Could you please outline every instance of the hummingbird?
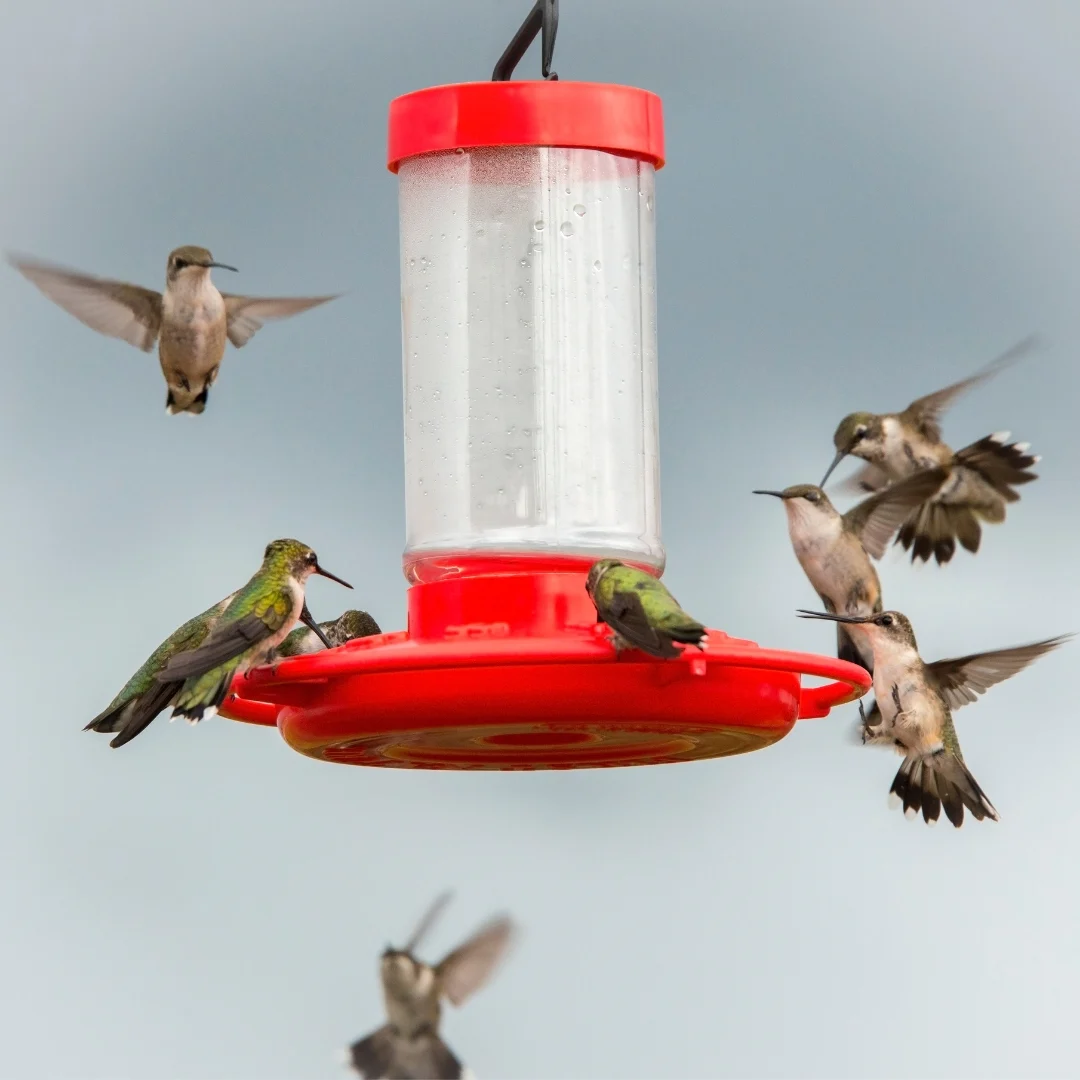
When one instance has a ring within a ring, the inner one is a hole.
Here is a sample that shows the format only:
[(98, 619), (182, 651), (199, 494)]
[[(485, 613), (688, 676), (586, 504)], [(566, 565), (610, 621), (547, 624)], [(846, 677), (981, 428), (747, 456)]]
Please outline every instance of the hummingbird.
[(193, 723), (214, 715), (227, 694), (234, 676), (264, 662), (285, 638), (297, 620), (302, 619), (316, 634), (323, 634), (306, 609), (305, 582), (313, 572), (351, 589), (349, 584), (321, 567), (315, 552), (309, 546), (293, 539), (277, 539), (266, 546), (261, 567), (243, 587), (237, 591), (219, 616), (213, 628), (195, 648), (173, 654), (155, 677), (160, 684), (181, 684), (175, 698), (172, 717), (183, 716)]
[(901, 413), (877, 414), (853, 412), (841, 421), (833, 435), (836, 454), (821, 483), (822, 488), (838, 464), (849, 454), (868, 462), (853, 479), (865, 491), (877, 491), (920, 470), (943, 467), (947, 472), (941, 488), (914, 511), (901, 527), (896, 541), (912, 553), (912, 562), (934, 558), (942, 566), (954, 556), (957, 541), (972, 554), (978, 551), (981, 539), (981, 521), (992, 524), (1005, 521), (1006, 504), (1020, 500), (1014, 488), (1038, 478), (1028, 470), (1042, 459), (1029, 453), (1030, 443), (1009, 443), (1009, 432), (995, 433), (955, 452), (942, 440), (940, 419), (945, 410), (962, 394), (994, 376), (1033, 347), (1038, 339), (1031, 335), (972, 376), (912, 402)]
[[(167, 706), (174, 704), (182, 685), (182, 681), (160, 682), (156, 678), (173, 656), (196, 648), (204, 642), (236, 595), (232, 593), (205, 611), (186, 622), (161, 643), (125, 685), (109, 705), (83, 729), (116, 734), (110, 745), (113, 749), (122, 746), (140, 734)], [(312, 627), (314, 632), (321, 634), (305, 605), (299, 619)]]
[(410, 1078), (429, 1080), (457, 1080), (466, 1074), (460, 1062), (439, 1035), (441, 1000), (445, 998), (458, 1008), (486, 983), (508, 948), (516, 927), (503, 915), (491, 920), (433, 967), (416, 958), (414, 950), (451, 897), (447, 893), (437, 898), (403, 949), (387, 947), (380, 960), (380, 974), (388, 1024), (352, 1044), (346, 1053), (350, 1068), (367, 1080)]
[(216, 381), (227, 338), (237, 349), (245, 345), (266, 320), (289, 317), (336, 298), (332, 296), (300, 298), (259, 298), (220, 293), (209, 276), (212, 267), (235, 272), (237, 268), (215, 261), (208, 249), (188, 244), (171, 251), (166, 264), (166, 285), (163, 293), (123, 282), (100, 278), (27, 257), (8, 256), (12, 265), (54, 302), (95, 331), (121, 339), (149, 353), (157, 342), (160, 365), (167, 384), (166, 413), (202, 414), (206, 406), (209, 388)]
[(319, 651), (320, 642), (328, 649), (337, 647), (356, 638), (378, 635), (382, 632), (373, 617), (365, 611), (350, 610), (345, 612), (336, 620), (318, 624), (318, 631), (299, 627), (291, 632), (278, 647), (271, 658), (275, 660)]
[[(796, 557), (828, 612), (866, 616), (883, 610), (880, 581), (870, 558), (881, 559), (892, 537), (914, 509), (939, 489), (946, 475), (943, 469), (924, 470), (869, 497), (841, 515), (821, 488), (807, 483), (780, 490), (755, 490), (755, 494), (772, 495), (782, 500), (787, 517), (789, 534)], [(873, 651), (861, 628), (837, 624), (837, 657), (859, 665), (873, 674)]]
[(867, 713), (860, 708), (864, 743), (890, 745), (904, 757), (890, 790), (890, 801), (901, 801), (906, 815), (915, 816), (921, 811), (928, 825), (936, 822), (943, 806), (948, 820), (958, 829), (963, 823), (965, 806), (977, 820), (998, 820), (1000, 816), (964, 762), (951, 712), (973, 701), (991, 687), (1018, 673), (1038, 658), (1071, 638), (1069, 634), (1022, 646), (974, 654), (927, 664), (921, 659), (910, 620), (895, 610), (860, 616), (800, 611), (800, 616), (861, 625), (873, 649), (875, 706)]
[(604, 559), (593, 564), (588, 574), (585, 587), (597, 610), (597, 621), (605, 623), (615, 632), (613, 640), (617, 652), (626, 647), (635, 647), (657, 658), (672, 658), (681, 655), (673, 643), (677, 642), (703, 649), (706, 636), (706, 628), (683, 611), (666, 587), (652, 575), (613, 559)]

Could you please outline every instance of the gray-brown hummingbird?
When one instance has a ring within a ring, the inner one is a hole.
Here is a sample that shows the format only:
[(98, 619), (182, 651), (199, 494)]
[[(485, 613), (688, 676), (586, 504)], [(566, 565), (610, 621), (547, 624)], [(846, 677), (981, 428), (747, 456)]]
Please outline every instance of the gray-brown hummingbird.
[(823, 619), (861, 626), (873, 650), (875, 707), (867, 714), (860, 709), (864, 725), (863, 742), (891, 746), (905, 757), (890, 788), (891, 801), (901, 802), (906, 816), (916, 816), (920, 811), (928, 825), (937, 821), (942, 807), (954, 827), (962, 826), (965, 806), (977, 820), (998, 820), (998, 813), (965, 764), (953, 722), (952, 711), (976, 700), (978, 695), (1015, 674), (1072, 637), (1066, 635), (1018, 647), (986, 652), (927, 664), (920, 658), (912, 625), (905, 615), (892, 610), (865, 616), (800, 611), (801, 617)]
[(203, 413), (225, 351), (226, 339), (240, 349), (267, 320), (289, 317), (336, 298), (332, 296), (301, 298), (259, 298), (220, 293), (210, 278), (211, 267), (235, 271), (234, 267), (215, 261), (207, 248), (187, 245), (170, 252), (166, 266), (166, 285), (163, 293), (123, 282), (99, 278), (27, 257), (9, 256), (9, 261), (49, 298), (95, 331), (121, 339), (149, 353), (157, 342), (160, 365), (168, 387), (166, 413)]
[(335, 620), (319, 623), (318, 631), (304, 626), (293, 630), (277, 648), (270, 658), (271, 661), (311, 653), (325, 649), (334, 648), (356, 638), (378, 635), (382, 632), (373, 617), (365, 611), (350, 610), (345, 612)]
[[(940, 488), (945, 476), (945, 469), (924, 470), (869, 497), (841, 515), (820, 487), (807, 484), (791, 486), (782, 491), (757, 490), (753, 493), (776, 496), (783, 501), (792, 547), (800, 565), (828, 612), (864, 616), (883, 611), (880, 580), (870, 558), (880, 559), (894, 535), (913, 510)], [(873, 651), (861, 628), (837, 623), (837, 657), (858, 664), (873, 673)]]
[(459, 1007), (488, 980), (510, 944), (515, 929), (509, 918), (497, 916), (433, 967), (415, 957), (414, 951), (450, 897), (445, 893), (432, 904), (404, 949), (386, 948), (380, 960), (380, 974), (388, 1023), (350, 1046), (346, 1054), (349, 1067), (367, 1080), (382, 1078), (430, 1078), (434, 1080), (458, 1080), (466, 1074), (463, 1066), (439, 1035), (443, 998)]
[(999, 523), (1005, 520), (1007, 504), (1020, 499), (1014, 488), (1037, 478), (1030, 470), (1041, 458), (1030, 454), (1028, 443), (1008, 443), (1008, 431), (991, 435), (955, 452), (941, 439), (940, 416), (963, 393), (995, 375), (1034, 347), (1038, 339), (1032, 336), (1018, 343), (975, 375), (912, 402), (903, 412), (889, 414), (851, 413), (841, 421), (834, 435), (836, 454), (821, 483), (822, 488), (837, 465), (849, 454), (868, 462), (853, 479), (862, 490), (877, 491), (920, 470), (942, 467), (947, 473), (940, 490), (918, 507), (901, 527), (896, 541), (912, 553), (912, 561), (935, 558), (941, 566), (951, 559), (958, 543), (973, 554), (980, 548), (981, 522)]

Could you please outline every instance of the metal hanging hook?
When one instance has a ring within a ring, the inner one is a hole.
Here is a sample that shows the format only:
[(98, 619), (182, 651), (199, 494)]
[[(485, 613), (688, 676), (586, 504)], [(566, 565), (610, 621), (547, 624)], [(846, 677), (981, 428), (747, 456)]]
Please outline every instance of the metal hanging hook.
[(558, 75), (551, 68), (558, 23), (558, 0), (535, 0), (533, 7), (498, 61), (493, 72), (492, 81), (510, 81), (514, 70), (538, 34), (542, 33), (542, 75), (545, 80), (558, 80)]

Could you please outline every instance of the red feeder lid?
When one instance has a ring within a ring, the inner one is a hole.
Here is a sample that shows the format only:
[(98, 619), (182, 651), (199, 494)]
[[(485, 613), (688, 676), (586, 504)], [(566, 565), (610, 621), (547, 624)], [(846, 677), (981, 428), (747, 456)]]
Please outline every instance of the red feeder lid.
[[(726, 756), (762, 748), (786, 736), (798, 718), (819, 717), (867, 692), (871, 678), (861, 667), (830, 657), (770, 650), (711, 629), (705, 650), (685, 649), (679, 659), (659, 660), (630, 649), (617, 656), (584, 588), (585, 571), (492, 574), (414, 585), (409, 592), (409, 632), (384, 634), (256, 669), (236, 679), (221, 714), (241, 721), (278, 726), (289, 746), (316, 759), (357, 765), (456, 770), (530, 770), (658, 764)], [(801, 687), (801, 674), (839, 680), (813, 688)]]
[(618, 85), (554, 80), (517, 80), (455, 84), (423, 89), (392, 100), (389, 113), (388, 168), (395, 173), (402, 159), (435, 151), (494, 146), (545, 146), (595, 149), (648, 161), (658, 168), (663, 167), (665, 150), (661, 99), (650, 91)]

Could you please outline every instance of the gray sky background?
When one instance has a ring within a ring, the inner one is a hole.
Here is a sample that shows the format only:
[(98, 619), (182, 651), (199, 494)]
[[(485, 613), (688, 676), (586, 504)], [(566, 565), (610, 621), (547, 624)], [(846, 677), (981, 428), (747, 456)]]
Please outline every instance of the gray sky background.
[[(0, 1073), (15, 1077), (336, 1078), (338, 1048), (381, 1023), (375, 959), (387, 940), (400, 942), (437, 891), (454, 886), (458, 898), (427, 944), (435, 958), (494, 910), (508, 908), (525, 926), (519, 949), (489, 988), (445, 1021), (447, 1040), (481, 1077), (815, 1077), (1068, 1075), (1078, 1061), (1079, 868), (1074, 644), (958, 714), (966, 759), (1002, 814), (1002, 822), (927, 829), (885, 806), (897, 759), (850, 744), (853, 705), (757, 755), (695, 765), (543, 775), (456, 775), (330, 767), (292, 753), (273, 731), (215, 720), (194, 729), (161, 721), (121, 753), (81, 729), (166, 633), (252, 574), (268, 539), (297, 535), (358, 590), (314, 582), (310, 607), (323, 619), (358, 601), (388, 630), (405, 625), (396, 183), (383, 164), (389, 99), (426, 85), (485, 78), (528, 7), (525, 0), (113, 3), (5, 4), (0, 21), (0, 246), (159, 287), (170, 248), (198, 242), (241, 269), (235, 289), (272, 295), (347, 290), (347, 299), (266, 330), (243, 352), (230, 352), (203, 418), (167, 418), (157, 358), (95, 334), (53, 306), (10, 268), (0, 268), (0, 329), (6, 734), (0, 762)], [(671, 590), (709, 624), (774, 647), (830, 651), (832, 630), (793, 617), (815, 600), (790, 550), (781, 508), (749, 492), (820, 478), (839, 416), (856, 408), (891, 410), (972, 371), (1033, 329), (1046, 334), (1048, 348), (966, 398), (946, 418), (953, 446), (1007, 428), (1044, 455), (1039, 477), (976, 556), (916, 571), (894, 554), (881, 567), (886, 603), (910, 614), (929, 660), (1080, 629), (1076, 565), (1080, 287), (1080, 8), (1066, 0), (788, 3), (564, 0), (555, 64), (560, 76), (643, 85), (664, 97), (670, 163), (657, 179), (663, 519)]]

